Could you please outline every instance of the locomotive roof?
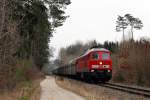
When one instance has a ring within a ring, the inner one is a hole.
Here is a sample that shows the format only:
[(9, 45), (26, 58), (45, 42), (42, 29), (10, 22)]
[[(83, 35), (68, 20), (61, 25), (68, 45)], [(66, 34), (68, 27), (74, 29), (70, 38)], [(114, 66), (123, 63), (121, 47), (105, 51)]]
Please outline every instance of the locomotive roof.
[(69, 63), (72, 64), (70, 63), (75, 63), (77, 59), (78, 59), (85, 56), (91, 52), (97, 51), (101, 51), (108, 52), (110, 51), (104, 48), (95, 48), (88, 50), (82, 55), (78, 57), (73, 59), (72, 61), (71, 59)]
[(100, 51), (108, 52), (110, 51), (104, 48), (92, 48), (94, 49), (87, 50), (85, 54), (77, 58), (77, 59), (85, 56), (91, 52)]
[(90, 51), (88, 52), (99, 51), (104, 51), (108, 52), (110, 51), (104, 48), (94, 48), (89, 50), (86, 52)]

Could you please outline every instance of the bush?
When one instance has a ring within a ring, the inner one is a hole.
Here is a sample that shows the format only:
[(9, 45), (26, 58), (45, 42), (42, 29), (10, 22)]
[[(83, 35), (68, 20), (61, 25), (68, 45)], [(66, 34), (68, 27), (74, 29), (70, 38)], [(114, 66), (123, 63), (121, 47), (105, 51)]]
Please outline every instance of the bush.
[(118, 82), (122, 82), (125, 81), (125, 78), (123, 73), (119, 71), (120, 72), (117, 72), (114, 80)]
[(143, 73), (139, 71), (137, 74), (137, 85), (143, 86), (144, 84)]
[(22, 100), (29, 100), (29, 97), (27, 96), (23, 96), (19, 99)]
[(17, 81), (22, 81), (26, 80), (25, 75), (25, 73), (23, 69), (21, 68), (17, 68), (16, 71), (16, 77)]
[(29, 60), (24, 59), (26, 60), (20, 60), (17, 62), (16, 73), (16, 80), (19, 81), (29, 81), (33, 79), (35, 79), (41, 77), (42, 77), (42, 73), (39, 72), (37, 68), (34, 64), (32, 60), (31, 59)]

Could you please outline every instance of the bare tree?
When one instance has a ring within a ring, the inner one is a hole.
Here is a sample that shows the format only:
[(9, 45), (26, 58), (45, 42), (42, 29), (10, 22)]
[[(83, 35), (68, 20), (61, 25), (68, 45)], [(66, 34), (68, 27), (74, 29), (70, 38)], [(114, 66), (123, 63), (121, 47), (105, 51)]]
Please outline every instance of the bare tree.
[(140, 30), (143, 26), (143, 25), (142, 21), (138, 18), (133, 17), (131, 14), (127, 14), (124, 16), (127, 20), (127, 24), (130, 25), (131, 28), (132, 38), (133, 41), (133, 29), (139, 29)]
[(123, 42), (125, 39), (124, 33), (125, 35), (124, 31), (129, 25), (131, 28), (131, 30), (130, 30), (132, 34), (132, 41), (133, 39), (133, 29), (140, 29), (144, 26), (143, 25), (142, 21), (138, 18), (133, 17), (131, 14), (126, 14), (122, 17), (123, 16), (118, 16), (116, 23), (117, 24), (116, 27), (116, 31), (118, 32), (123, 31)]
[(3, 0), (1, 1), (0, 2), (0, 19), (1, 17), (0, 24), (0, 63), (3, 64), (12, 64), (14, 61), (14, 59), (12, 55), (15, 53), (16, 53), (18, 45), (19, 37), (19, 35), (17, 31), (17, 22), (16, 22), (12, 20), (13, 12), (12, 6), (13, 7), (15, 6), (13, 2), (13, 0)]
[(127, 23), (125, 18), (121, 16), (118, 16), (116, 23), (117, 24), (116, 27), (116, 31), (118, 32), (123, 31), (123, 42), (125, 39), (124, 31), (127, 27), (128, 23)]
[(1, 16), (0, 29), (0, 36), (1, 36), (4, 24), (5, 20), (5, 16), (6, 10), (5, 11), (6, 0), (2, 0), (0, 3), (0, 7), (1, 5), (0, 10), (0, 16), (1, 14), (0, 18)]

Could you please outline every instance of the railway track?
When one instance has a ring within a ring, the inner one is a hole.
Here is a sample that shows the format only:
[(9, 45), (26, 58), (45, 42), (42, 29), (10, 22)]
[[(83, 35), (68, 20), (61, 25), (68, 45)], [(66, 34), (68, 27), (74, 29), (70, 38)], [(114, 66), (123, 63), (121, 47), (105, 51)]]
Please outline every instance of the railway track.
[(150, 89), (148, 89), (141, 87), (136, 87), (132, 86), (124, 85), (113, 83), (106, 83), (104, 84), (100, 84), (100, 86), (101, 86), (113, 89), (122, 91), (130, 93), (144, 96), (149, 97), (150, 97)]
[[(138, 86), (124, 85), (116, 83), (99, 83), (101, 84), (96, 84), (96, 85), (108, 88), (111, 88), (112, 89), (121, 91), (133, 94), (140, 95), (147, 97), (150, 97), (150, 88), (138, 87)], [(75, 79), (73, 80), (82, 81), (83, 83), (83, 80)], [(72, 77), (71, 79), (73, 79)]]

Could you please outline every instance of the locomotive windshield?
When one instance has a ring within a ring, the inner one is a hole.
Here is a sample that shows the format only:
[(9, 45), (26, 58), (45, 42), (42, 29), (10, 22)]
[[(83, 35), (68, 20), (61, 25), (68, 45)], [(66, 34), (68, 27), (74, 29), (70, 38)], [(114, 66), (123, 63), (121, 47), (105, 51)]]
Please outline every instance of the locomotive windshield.
[(102, 60), (109, 60), (110, 58), (110, 57), (109, 53), (102, 53)]
[(92, 58), (92, 59), (96, 59), (94, 60), (99, 59), (99, 54), (97, 53), (93, 53)]

